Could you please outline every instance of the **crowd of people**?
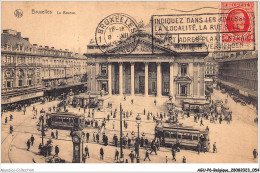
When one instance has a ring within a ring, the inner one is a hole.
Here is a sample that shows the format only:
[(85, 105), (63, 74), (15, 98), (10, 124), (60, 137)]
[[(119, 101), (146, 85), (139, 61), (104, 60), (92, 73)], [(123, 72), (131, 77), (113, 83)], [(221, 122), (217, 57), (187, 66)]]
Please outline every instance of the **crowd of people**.
[[(88, 114), (84, 108), (84, 112), (90, 118), (86, 120), (87, 129), (83, 130), (83, 134), (86, 144), (91, 142), (100, 144), (106, 146), (110, 145), (116, 147), (114, 160), (117, 162), (122, 162), (119, 157), (119, 153), (118, 148), (120, 145), (120, 137), (116, 133), (112, 138), (106, 132), (106, 124), (111, 121), (113, 125), (112, 126), (113, 130), (115, 127), (115, 120), (120, 113), (115, 107), (113, 110), (113, 104), (108, 102), (107, 108), (111, 109), (107, 115), (106, 118), (100, 119), (95, 118), (96, 110), (95, 108), (89, 109)], [(124, 162), (128, 163), (128, 159), (132, 164), (139, 154), (139, 150), (141, 149), (145, 150), (144, 161), (148, 160), (151, 161), (150, 157), (151, 153), (157, 155), (158, 151), (163, 143), (161, 138), (150, 139), (146, 137), (145, 133), (141, 133), (141, 137), (139, 139), (136, 136), (135, 132), (123, 134), (122, 139), (122, 144), (124, 149), (131, 149), (129, 156), (125, 156)], [(194, 123), (200, 123), (200, 126), (204, 126), (204, 120), (210, 120), (211, 123), (215, 123), (218, 118), (220, 125), (223, 120), (223, 114), (218, 112), (215, 105), (214, 101), (211, 101), (209, 108), (209, 112), (197, 113), (194, 114)], [(150, 120), (154, 121), (158, 126), (158, 122), (162, 123), (163, 121), (166, 122), (170, 118), (172, 118), (168, 112), (160, 112), (154, 113), (151, 111), (144, 108), (142, 113), (148, 121)], [(39, 153), (45, 157), (52, 156), (53, 142), (50, 138), (45, 145), (39, 144)], [(123, 125), (124, 129), (128, 129), (128, 122), (133, 115), (133, 110), (122, 110)], [(172, 154), (172, 159), (176, 162), (176, 153), (180, 151), (182, 145), (178, 142), (172, 144), (171, 152)], [(48, 109), (49, 112), (56, 111), (66, 111), (69, 106), (66, 104), (61, 104), (57, 105), (54, 105)], [(197, 151), (199, 155), (202, 150), (202, 152), (205, 152), (205, 143), (202, 138), (197, 145)], [(173, 114), (175, 119), (182, 118), (184, 120), (185, 112), (181, 110), (176, 110)], [(27, 140), (26, 144), (28, 152), (34, 144), (35, 139), (33, 135)], [(84, 150), (83, 159), (84, 163), (90, 156), (89, 147), (90, 146), (86, 145)], [(50, 136), (53, 140), (58, 139), (59, 134), (58, 130), (52, 131)], [(35, 119), (37, 118), (38, 112), (37, 108), (33, 104), (32, 114), (32, 118)], [(102, 145), (99, 151), (100, 156), (100, 160), (104, 160), (105, 151)], [(40, 113), (39, 122), (44, 121), (45, 110), (41, 109)], [(27, 110), (27, 108), (31, 104), (22, 105), (20, 110), (25, 114)], [(57, 144), (55, 147), (55, 156), (58, 156), (60, 150)], [(232, 120), (232, 113), (225, 119), (229, 124)], [(216, 142), (214, 142), (212, 152), (217, 153), (217, 149)], [(55, 100), (55, 98), (48, 98), (41, 100), (44, 105), (45, 100), (50, 101)], [(99, 129), (91, 134), (88, 128)], [(258, 153), (254, 149), (253, 154), (254, 158), (256, 158)], [(186, 164), (186, 158), (187, 157), (183, 156), (182, 162)], [(13, 116), (14, 115), (10, 114), (9, 121), (13, 121)], [(5, 125), (9, 122), (7, 116), (5, 119)], [(154, 105), (156, 106), (158, 100), (154, 99)], [(14, 128), (10, 126), (10, 132), (11, 134)], [(131, 99), (131, 104), (133, 104), (135, 100)], [(209, 131), (208, 125), (205, 129)], [(126, 96), (124, 96), (124, 100), (127, 100)], [(187, 118), (190, 118), (189, 114), (187, 114)], [(168, 162), (168, 157), (166, 157), (166, 162)]]

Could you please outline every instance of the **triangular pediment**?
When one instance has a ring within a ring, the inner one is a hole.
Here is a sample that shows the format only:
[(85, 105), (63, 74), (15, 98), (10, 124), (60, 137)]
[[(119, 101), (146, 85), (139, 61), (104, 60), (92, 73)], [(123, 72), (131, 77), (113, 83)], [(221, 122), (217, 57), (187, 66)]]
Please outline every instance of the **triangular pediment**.
[(120, 53), (125, 52), (124, 49), (126, 49), (132, 51), (129, 53), (134, 54), (164, 54), (173, 55), (177, 53), (173, 51), (172, 50), (160, 45), (155, 43), (153, 45), (152, 43), (152, 39), (151, 35), (144, 35), (146, 36), (138, 35), (134, 35), (135, 38), (130, 38), (126, 40), (119, 45), (108, 52), (106, 53), (111, 54), (122, 54)]

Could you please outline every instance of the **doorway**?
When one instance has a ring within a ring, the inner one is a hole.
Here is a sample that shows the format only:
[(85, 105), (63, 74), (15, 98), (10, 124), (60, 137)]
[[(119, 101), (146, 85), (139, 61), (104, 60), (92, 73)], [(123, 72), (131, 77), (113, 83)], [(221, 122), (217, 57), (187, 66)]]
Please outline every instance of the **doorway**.
[(144, 93), (144, 89), (145, 85), (144, 87), (145, 83), (145, 77), (143, 76), (139, 76), (139, 93), (145, 94)]

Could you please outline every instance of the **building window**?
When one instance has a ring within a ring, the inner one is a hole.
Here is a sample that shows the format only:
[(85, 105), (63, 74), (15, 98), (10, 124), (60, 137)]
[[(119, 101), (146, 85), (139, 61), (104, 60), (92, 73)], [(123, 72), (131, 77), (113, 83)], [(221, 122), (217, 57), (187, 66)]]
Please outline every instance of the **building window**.
[(179, 94), (182, 96), (186, 96), (187, 94), (187, 85), (181, 85), (180, 90), (181, 93)]
[(22, 80), (19, 80), (19, 87), (23, 86), (22, 85)]
[(182, 64), (181, 67), (181, 76), (183, 76), (187, 75), (187, 65), (186, 64)]
[(107, 65), (105, 64), (101, 64), (101, 74), (106, 74), (107, 72)]
[(11, 87), (11, 83), (12, 82), (8, 81), (7, 81), (6, 85), (7, 83), (7, 88), (10, 88)]
[(32, 80), (28, 80), (28, 84), (31, 85), (32, 85)]

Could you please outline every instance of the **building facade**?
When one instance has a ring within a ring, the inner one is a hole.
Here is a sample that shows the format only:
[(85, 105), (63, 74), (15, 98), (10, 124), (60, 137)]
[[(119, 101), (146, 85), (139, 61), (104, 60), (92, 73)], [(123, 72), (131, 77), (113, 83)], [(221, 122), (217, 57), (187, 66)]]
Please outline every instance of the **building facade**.
[[(88, 59), (89, 68), (88, 69), (88, 88), (93, 92), (100, 92), (100, 90), (104, 90), (110, 95), (116, 94), (123, 95), (123, 94), (130, 95), (155, 95), (159, 97), (162, 96), (172, 96), (174, 101), (179, 105), (184, 100), (190, 99), (198, 101), (203, 100), (205, 101), (205, 89), (204, 58), (209, 53), (187, 53), (183, 52), (179, 53), (168, 47), (160, 45), (156, 43), (152, 45), (151, 40), (151, 36), (138, 34), (136, 39), (138, 43), (133, 52), (129, 54), (119, 54), (116, 52), (109, 54), (103, 54), (93, 40), (87, 45), (88, 51), (85, 55)], [(124, 48), (128, 48), (128, 44), (124, 44)]]
[(205, 77), (208, 78), (215, 78), (215, 77), (217, 74), (217, 69), (218, 71), (217, 66), (217, 64), (215, 60), (211, 57), (209, 57), (205, 59)]
[(255, 52), (238, 52), (236, 56), (234, 55), (219, 61), (219, 68), (218, 81), (221, 85), (226, 86), (232, 89), (240, 94), (245, 96), (248, 97), (257, 102), (258, 94), (258, 54)]
[(53, 48), (38, 46), (36, 44), (32, 45), (29, 41), (29, 38), (23, 38), (20, 32), (8, 29), (3, 31), (1, 35), (1, 99), (2, 105), (16, 102), (42, 96), (49, 90), (60, 87), (65, 87), (73, 85), (85, 84), (87, 80), (86, 75), (87, 67), (86, 58), (65, 50), (57, 50)]

